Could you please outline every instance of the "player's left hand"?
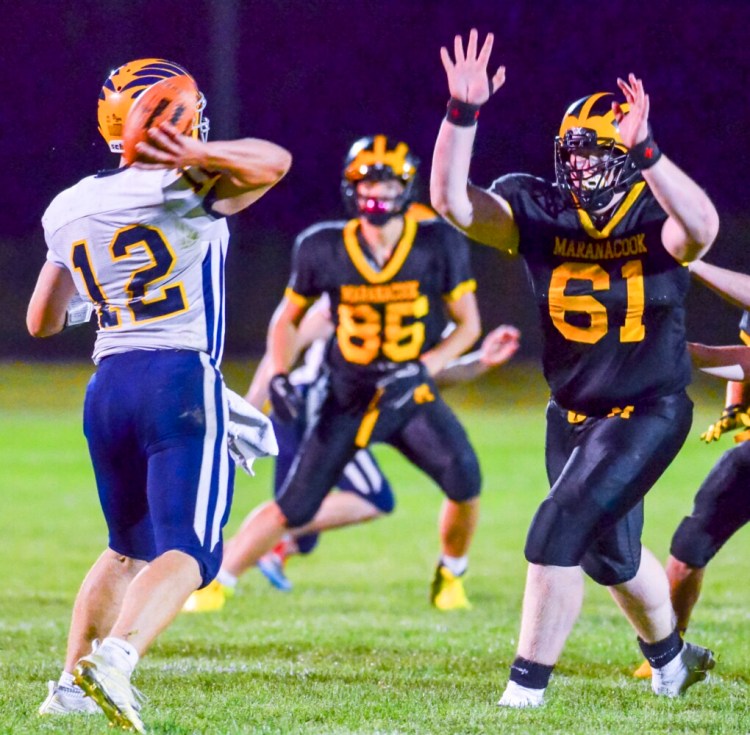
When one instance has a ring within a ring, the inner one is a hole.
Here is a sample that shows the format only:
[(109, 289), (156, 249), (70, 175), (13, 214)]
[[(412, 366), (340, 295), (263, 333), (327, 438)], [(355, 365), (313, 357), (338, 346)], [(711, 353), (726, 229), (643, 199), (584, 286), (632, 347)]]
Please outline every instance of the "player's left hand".
[(612, 107), (622, 140), (626, 147), (630, 148), (646, 139), (649, 133), (648, 122), (650, 103), (649, 96), (645, 92), (642, 80), (632, 73), (628, 74), (628, 81), (618, 78), (617, 83), (629, 106), (629, 110), (625, 114), (619, 102), (613, 102)]
[(180, 169), (200, 165), (203, 159), (204, 143), (188, 135), (181, 134), (177, 128), (168, 122), (163, 122), (157, 127), (151, 128), (148, 133), (148, 141), (142, 141), (136, 144), (137, 160), (133, 165), (140, 168)]
[(510, 360), (517, 351), (520, 345), (520, 338), (521, 334), (518, 329), (510, 325), (500, 325), (485, 336), (480, 348), (480, 362), (487, 367), (495, 367), (503, 364)]
[(455, 99), (475, 105), (483, 105), (505, 82), (505, 66), (500, 66), (492, 77), (488, 73), (488, 64), (495, 36), (489, 32), (480, 50), (478, 52), (478, 33), (476, 29), (471, 29), (465, 52), (461, 36), (457, 35), (454, 40), (454, 51), (455, 61), (451, 59), (449, 51), (443, 46), (440, 51), (441, 59), (447, 75), (450, 94)]

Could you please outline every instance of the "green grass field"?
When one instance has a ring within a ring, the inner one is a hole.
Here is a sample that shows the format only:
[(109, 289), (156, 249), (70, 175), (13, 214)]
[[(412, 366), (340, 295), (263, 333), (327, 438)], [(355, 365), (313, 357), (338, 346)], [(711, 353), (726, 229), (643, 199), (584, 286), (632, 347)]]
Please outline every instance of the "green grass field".
[[(678, 701), (656, 700), (646, 684), (628, 676), (640, 659), (635, 636), (605, 591), (588, 582), (584, 608), (553, 677), (544, 709), (533, 711), (502, 711), (496, 707), (514, 654), (525, 571), (522, 549), (528, 522), (546, 490), (543, 459), (543, 413), (546, 392), (536, 366), (518, 364), (486, 380), (445, 393), (465, 421), (479, 453), (485, 477), (482, 516), (466, 585), (475, 609), (446, 615), (429, 608), (427, 592), (438, 549), (436, 519), (442, 495), (430, 482), (387, 447), (376, 451), (398, 494), (394, 515), (366, 526), (327, 534), (315, 555), (288, 564), (295, 589), (287, 595), (273, 590), (254, 569), (242, 579), (237, 595), (220, 614), (180, 616), (139, 665), (134, 682), (149, 698), (142, 713), (150, 733), (460, 734), (465, 733), (745, 733), (750, 732), (750, 528), (737, 534), (712, 564), (691, 627), (690, 639), (712, 646), (720, 659), (712, 679)], [(80, 408), (90, 365), (0, 364), (0, 458), (3, 504), (0, 516), (0, 733), (105, 733), (105, 717), (39, 718), (35, 712), (46, 694), (46, 681), (60, 674), (72, 601), (84, 573), (107, 543), (80, 424)], [(664, 559), (671, 535), (703, 477), (732, 439), (707, 448), (697, 436), (721, 411), (723, 385), (706, 382), (695, 387), (696, 421), (686, 448), (648, 498), (645, 542)], [(269, 494), (271, 462), (265, 461), (254, 479), (239, 475), (230, 534), (248, 511)], [(226, 366), (228, 385), (243, 391), (248, 377), (242, 365)]]

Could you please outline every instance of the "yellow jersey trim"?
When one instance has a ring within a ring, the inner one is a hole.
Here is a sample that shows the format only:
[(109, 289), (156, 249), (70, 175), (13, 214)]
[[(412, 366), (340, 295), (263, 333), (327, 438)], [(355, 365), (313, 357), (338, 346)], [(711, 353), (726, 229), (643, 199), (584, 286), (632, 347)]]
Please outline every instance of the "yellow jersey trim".
[(475, 279), (471, 279), (461, 283), (448, 293), (443, 296), (444, 300), (447, 302), (456, 302), (467, 293), (475, 292), (477, 288), (477, 284)]
[(404, 219), (404, 229), (401, 238), (395, 247), (390, 259), (380, 271), (375, 270), (368, 262), (363, 252), (357, 237), (357, 230), (360, 224), (357, 219), (350, 220), (345, 226), (343, 232), (344, 243), (349, 257), (361, 275), (371, 283), (383, 283), (393, 279), (404, 263), (412, 247), (417, 231), (417, 222), (407, 215)]
[(315, 299), (306, 297), (296, 292), (291, 288), (287, 287), (284, 292), (285, 298), (301, 308), (307, 308)]
[(596, 229), (590, 216), (584, 209), (577, 209), (580, 221), (586, 232), (589, 236), (595, 239), (603, 239), (609, 237), (612, 231), (628, 212), (641, 194), (646, 186), (646, 182), (639, 182), (633, 186), (627, 195), (618, 206), (616, 212), (608, 222), (604, 229), (600, 231)]
[(740, 334), (740, 338), (745, 345), (749, 345), (750, 347), (750, 334), (741, 329)]

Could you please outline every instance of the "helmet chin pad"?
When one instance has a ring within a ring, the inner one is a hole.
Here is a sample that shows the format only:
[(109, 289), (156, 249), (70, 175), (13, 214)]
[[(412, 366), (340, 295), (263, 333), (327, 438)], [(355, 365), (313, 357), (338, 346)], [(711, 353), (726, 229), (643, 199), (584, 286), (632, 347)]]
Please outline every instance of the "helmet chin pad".
[(386, 198), (357, 196), (357, 205), (358, 215), (376, 226), (382, 226), (392, 219), (402, 216), (408, 207), (410, 202), (409, 197), (404, 193), (394, 198)]

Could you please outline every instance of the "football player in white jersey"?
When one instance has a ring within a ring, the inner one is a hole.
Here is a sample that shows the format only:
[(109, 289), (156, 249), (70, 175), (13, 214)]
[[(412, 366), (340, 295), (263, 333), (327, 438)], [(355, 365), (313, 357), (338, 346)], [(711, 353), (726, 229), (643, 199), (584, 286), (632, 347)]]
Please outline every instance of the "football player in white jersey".
[[(113, 725), (145, 732), (130, 678), (135, 664), (161, 630), (169, 624), (192, 591), (208, 584), (218, 571), (222, 555), (222, 529), (229, 512), (233, 481), (226, 440), (227, 398), (219, 367), (224, 333), (224, 267), (228, 237), (226, 218), (253, 203), (284, 176), (292, 161), (288, 151), (260, 139), (206, 142), (207, 122), (201, 114), (206, 100), (198, 93), (193, 133), (183, 135), (167, 122), (149, 132), (148, 140), (137, 144), (137, 163), (88, 177), (55, 198), (43, 217), (48, 253), (27, 311), (27, 326), (33, 337), (56, 335), (66, 326), (68, 307), (74, 295), (90, 300), (96, 309), (99, 326), (93, 358), (98, 368), (88, 384), (84, 407), (84, 424), (110, 544), (87, 574), (75, 602), (63, 674), (40, 709), (41, 715), (103, 710)], [(142, 59), (121, 66), (109, 75), (99, 96), (99, 129), (113, 153), (122, 151), (121, 131), (127, 112), (138, 95), (160, 79), (189, 74), (179, 65), (160, 59)]]

